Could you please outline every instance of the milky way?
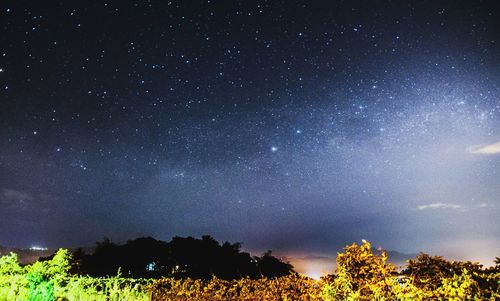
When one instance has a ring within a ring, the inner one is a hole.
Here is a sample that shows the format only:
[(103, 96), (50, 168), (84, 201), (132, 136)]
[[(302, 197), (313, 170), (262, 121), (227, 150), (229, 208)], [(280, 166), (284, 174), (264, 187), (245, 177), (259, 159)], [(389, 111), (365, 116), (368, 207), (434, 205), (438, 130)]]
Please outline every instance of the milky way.
[(148, 235), (167, 240), (174, 235), (212, 235), (219, 240), (242, 241), (245, 248), (258, 252), (269, 248), (285, 254), (332, 254), (346, 244), (366, 239), (385, 248), (407, 252), (427, 251), (462, 258), (489, 261), (500, 252), (499, 212), (500, 205), (500, 6), (494, 1), (385, 2), (329, 1), (126, 1), (36, 2), (0, 4), (0, 245), (88, 246), (105, 235), (117, 241)]

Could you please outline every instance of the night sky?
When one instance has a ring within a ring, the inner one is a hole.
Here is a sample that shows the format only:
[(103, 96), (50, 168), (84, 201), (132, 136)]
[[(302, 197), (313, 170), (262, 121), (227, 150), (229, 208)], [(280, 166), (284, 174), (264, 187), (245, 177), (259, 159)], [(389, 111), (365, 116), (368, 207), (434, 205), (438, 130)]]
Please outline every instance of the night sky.
[(209, 234), (217, 239), (243, 242), (244, 249), (259, 252), (271, 249), (283, 254), (332, 255), (346, 244), (367, 239), (377, 246), (406, 253), (423, 251), (459, 258), (490, 261), (500, 252), (500, 5), (497, 1), (86, 1), (1, 1), (0, 6), (0, 246), (89, 246), (106, 236), (118, 242), (144, 235), (170, 241), (170, 237)]

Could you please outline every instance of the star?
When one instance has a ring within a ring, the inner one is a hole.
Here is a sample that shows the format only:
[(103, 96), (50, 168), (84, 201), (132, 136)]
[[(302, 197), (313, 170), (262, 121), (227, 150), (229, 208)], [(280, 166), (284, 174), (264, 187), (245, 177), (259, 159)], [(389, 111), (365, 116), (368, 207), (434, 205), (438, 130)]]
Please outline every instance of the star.
[[(495, 206), (481, 209), (480, 203), (496, 205), (499, 179), (498, 154), (475, 151), (500, 142), (499, 33), (500, 5), (471, 1), (459, 5), (451, 1), (429, 1), (419, 5), (398, 6), (387, 0), (383, 10), (368, 4), (327, 1), (320, 6), (297, 0), (283, 7), (278, 1), (265, 1), (253, 10), (241, 0), (234, 5), (190, 5), (185, 1), (170, 1), (131, 5), (124, 0), (107, 5), (90, 0), (76, 6), (61, 0), (57, 10), (39, 8), (24, 1), (12, 1), (1, 9), (3, 44), (0, 51), (0, 146), (0, 170), (13, 175), (0, 182), (0, 203), (6, 190), (21, 190), (34, 196), (31, 209), (15, 212), (0, 210), (0, 220), (13, 220), (0, 227), (0, 245), (45, 237), (56, 247), (62, 245), (88, 245), (102, 232), (124, 239), (146, 230), (166, 236), (192, 232), (234, 237), (253, 249), (304, 245), (334, 255), (335, 248), (364, 237), (385, 245), (400, 246), (410, 252), (431, 248), (439, 250), (443, 241), (462, 247), (460, 239), (476, 238), (483, 247), (499, 240), (495, 218)], [(54, 211), (50, 219), (40, 220), (40, 230), (17, 221), (38, 221), (42, 202)], [(452, 206), (429, 206), (442, 203), (459, 205), (470, 210), (458, 220)], [(38, 202), (38, 196), (57, 194), (51, 201)], [(252, 245), (258, 232), (263, 232), (259, 246)], [(160, 20), (155, 12), (168, 11), (169, 17)], [(96, 18), (106, 19), (113, 27), (94, 22)], [(67, 207), (75, 208), (72, 215), (64, 214)], [(448, 222), (464, 227), (444, 227)], [(474, 229), (465, 229), (467, 224), (478, 224)], [(330, 228), (346, 235), (332, 235)], [(126, 23), (131, 15), (135, 26)], [(242, 212), (254, 212), (242, 219)], [(408, 8), (415, 10), (409, 19)], [(72, 237), (66, 233), (86, 234)]]

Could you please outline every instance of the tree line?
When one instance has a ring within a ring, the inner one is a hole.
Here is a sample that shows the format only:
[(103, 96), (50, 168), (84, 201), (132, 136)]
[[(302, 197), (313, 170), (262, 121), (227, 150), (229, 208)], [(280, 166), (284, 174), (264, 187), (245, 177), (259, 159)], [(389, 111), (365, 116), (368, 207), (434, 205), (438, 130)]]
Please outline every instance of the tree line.
[(292, 265), (272, 255), (272, 251), (268, 251), (261, 256), (252, 256), (248, 253), (241, 251), (241, 243), (218, 242), (212, 236), (205, 235), (200, 239), (189, 237), (175, 237), (169, 242), (154, 239), (150, 237), (146, 237), (130, 240), (123, 244), (116, 244), (106, 238), (96, 244), (95, 248), (91, 254), (87, 254), (81, 249), (77, 249), (73, 254), (71, 273), (96, 277), (110, 276), (120, 274), (125, 277), (136, 278), (158, 278), (165, 277), (203, 279), (209, 279), (214, 276), (227, 280), (245, 278), (257, 279), (263, 277), (271, 278), (283, 276), (294, 273)]
[(240, 251), (241, 244), (219, 243), (209, 236), (205, 236), (201, 239), (176, 237), (169, 242), (158, 241), (151, 238), (141, 238), (119, 245), (106, 240), (100, 242), (90, 255), (80, 250), (72, 254), (67, 249), (60, 249), (54, 256), (26, 265), (20, 265), (14, 253), (0, 257), (0, 300), (30, 300), (34, 301), (77, 300), (112, 300), (157, 301), (176, 300), (180, 301), (199, 300), (310, 300), (327, 301), (356, 300), (360, 301), (383, 300), (419, 301), (430, 300), (500, 300), (500, 258), (495, 258), (495, 265), (487, 268), (478, 263), (470, 262), (450, 261), (440, 256), (433, 256), (423, 253), (408, 261), (400, 272), (388, 259), (387, 252), (374, 253), (369, 242), (364, 241), (360, 246), (354, 243), (345, 247), (336, 257), (337, 266), (333, 273), (317, 280), (295, 273), (290, 265), (274, 257), (268, 252), (259, 258)]

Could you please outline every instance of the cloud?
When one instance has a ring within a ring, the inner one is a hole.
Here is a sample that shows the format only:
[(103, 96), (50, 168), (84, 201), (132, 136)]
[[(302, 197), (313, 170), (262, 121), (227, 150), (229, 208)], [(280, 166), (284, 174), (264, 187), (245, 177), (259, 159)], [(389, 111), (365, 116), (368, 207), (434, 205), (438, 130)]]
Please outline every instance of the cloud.
[(438, 209), (452, 209), (456, 210), (461, 209), (466, 209), (462, 206), (457, 204), (447, 203), (430, 203), (432, 204), (427, 204), (418, 206), (417, 208), (418, 210), (422, 210), (433, 209), (431, 210)]
[(415, 208), (418, 210), (438, 210), (436, 209), (453, 210), (467, 211), (472, 210), (480, 210), (485, 208), (490, 209), (500, 209), (500, 204), (496, 204), (488, 203), (483, 202), (478, 204), (466, 206), (450, 203), (432, 203), (428, 204), (420, 205)]
[(31, 201), (33, 200), (33, 196), (25, 192), (9, 189), (4, 189), (2, 192), (2, 200), (9, 202), (13, 202), (22, 200), (25, 201)]
[(31, 202), (35, 199), (34, 198), (31, 194), (21, 191), (10, 189), (4, 189), (0, 195), (0, 200), (2, 204), (11, 208), (18, 209), (25, 209), (29, 205), (27, 204)]
[(480, 145), (476, 145), (469, 147), (468, 151), (471, 153), (476, 154), (484, 154), (488, 155), (495, 154), (500, 154), (500, 141), (495, 143), (487, 145), (484, 144)]
[(500, 205), (488, 203), (481, 203), (480, 205), (479, 203), (479, 208), (500, 208)]

